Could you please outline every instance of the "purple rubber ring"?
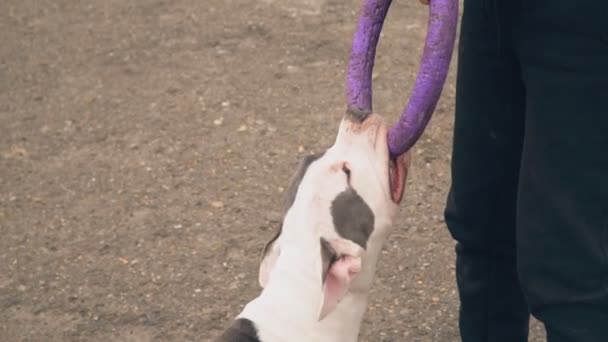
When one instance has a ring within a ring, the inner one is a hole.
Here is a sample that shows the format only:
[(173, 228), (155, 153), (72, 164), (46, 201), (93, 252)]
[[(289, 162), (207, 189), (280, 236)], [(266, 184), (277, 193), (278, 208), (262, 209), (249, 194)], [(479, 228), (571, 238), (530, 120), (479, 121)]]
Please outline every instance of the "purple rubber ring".
[(347, 69), (347, 82), (346, 87), (347, 109), (351, 112), (364, 112), (368, 113), (372, 112), (372, 73), (374, 64), (376, 48), (385, 18), (392, 0), (364, 0), (360, 12), (359, 19), (353, 40), (351, 52)]
[[(433, 113), (442, 91), (448, 73), (455, 40), (458, 17), (458, 0), (431, 0), (430, 4), (427, 34), (420, 68), (408, 103), (398, 122), (389, 131), (388, 140), (389, 150), (392, 157), (398, 156), (408, 151), (416, 142), (424, 131)], [(348, 111), (372, 112), (372, 73), (376, 48), (382, 26), (392, 0), (364, 0), (353, 42), (347, 73), (346, 95)]]

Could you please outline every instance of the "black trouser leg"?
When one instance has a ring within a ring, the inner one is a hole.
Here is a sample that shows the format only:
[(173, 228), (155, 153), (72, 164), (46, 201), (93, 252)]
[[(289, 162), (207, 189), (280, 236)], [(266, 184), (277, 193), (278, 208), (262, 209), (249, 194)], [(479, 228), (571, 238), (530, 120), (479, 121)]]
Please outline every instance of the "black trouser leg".
[(519, 267), (522, 286), (533, 314), (545, 324), (549, 342), (608, 342), (608, 1), (537, 0), (528, 2), (524, 9), (516, 40), (518, 56), (521, 61), (527, 99), (524, 144), (521, 167), (517, 222), (517, 243)]
[(460, 330), (463, 342), (501, 341), (510, 342), (526, 342), (528, 335), (529, 312), (520, 287), (516, 270), (515, 225), (519, 164), (521, 154), (525, 105), (521, 72), (511, 42), (511, 24), (508, 15), (513, 9), (506, 5), (499, 9), (494, 1), (482, 0), (466, 0), (464, 8), (459, 49), (459, 58), (453, 155), (452, 160), (452, 182), (446, 210), (446, 222), (451, 233), (457, 242), (456, 276), (461, 303), (460, 312)]

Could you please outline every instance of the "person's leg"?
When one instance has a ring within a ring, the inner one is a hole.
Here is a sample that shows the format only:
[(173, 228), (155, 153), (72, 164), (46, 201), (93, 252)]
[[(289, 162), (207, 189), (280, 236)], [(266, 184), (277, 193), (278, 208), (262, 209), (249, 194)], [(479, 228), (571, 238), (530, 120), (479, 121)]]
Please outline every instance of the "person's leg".
[(510, 20), (511, 8), (496, 8), (494, 0), (465, 0), (460, 39), (452, 168), (452, 182), (445, 214), (446, 222), (452, 235), (457, 242), (456, 274), (461, 304), (460, 309), (460, 332), (463, 342), (527, 342), (529, 323), (529, 312), (518, 282), (516, 267), (515, 236), (515, 223), (518, 176), (523, 136), (524, 106), (524, 90), (520, 75), (520, 69), (511, 46), (510, 33)]
[(517, 36), (518, 55), (521, 61), (527, 99), (524, 143), (518, 203), (517, 226), (518, 264), (521, 283), (533, 315), (544, 322), (549, 342), (608, 342), (608, 15), (608, 2), (591, 0), (531, 0), (526, 3)]

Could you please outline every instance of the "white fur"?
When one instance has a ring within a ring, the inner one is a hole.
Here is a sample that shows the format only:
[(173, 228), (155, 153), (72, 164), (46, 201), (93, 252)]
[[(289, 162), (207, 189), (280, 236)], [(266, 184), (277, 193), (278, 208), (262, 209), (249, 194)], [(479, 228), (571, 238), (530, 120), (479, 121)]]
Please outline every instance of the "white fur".
[[(366, 310), (368, 293), (372, 285), (378, 259), (398, 206), (391, 199), (389, 181), (387, 137), (387, 128), (379, 116), (373, 115), (361, 124), (354, 123), (346, 119), (342, 121), (335, 144), (319, 159), (311, 164), (301, 182), (294, 202), (285, 217), (281, 235), (274, 243), (261, 264), (260, 281), (264, 287), (262, 293), (247, 305), (238, 317), (253, 321), (263, 342), (287, 341), (292, 342), (307, 341), (352, 342), (357, 340), (361, 321)], [(374, 229), (365, 250), (351, 241), (343, 239), (334, 229), (330, 208), (333, 199), (348, 187), (347, 179), (341, 167), (345, 162), (351, 171), (350, 184), (365, 201), (375, 215)], [(320, 237), (335, 242), (331, 245), (341, 254), (361, 257), (361, 271), (350, 284), (347, 292), (332, 312), (324, 320), (318, 321), (319, 306), (323, 302)]]

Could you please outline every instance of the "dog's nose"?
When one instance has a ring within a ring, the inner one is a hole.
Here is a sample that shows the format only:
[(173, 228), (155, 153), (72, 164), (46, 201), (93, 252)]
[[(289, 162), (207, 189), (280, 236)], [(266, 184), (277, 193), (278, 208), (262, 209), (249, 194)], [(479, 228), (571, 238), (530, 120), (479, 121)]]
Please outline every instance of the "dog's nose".
[(348, 118), (352, 121), (356, 123), (363, 123), (364, 120), (368, 118), (371, 113), (371, 111), (363, 109), (353, 108), (348, 108), (346, 113)]
[(351, 113), (346, 113), (344, 119), (341, 123), (336, 143), (340, 144), (352, 145), (355, 140), (364, 145), (375, 145), (379, 131), (384, 125), (382, 118), (377, 114), (373, 113), (354, 115)]

